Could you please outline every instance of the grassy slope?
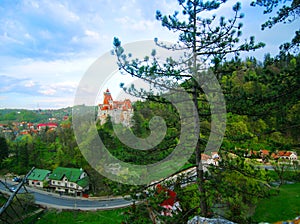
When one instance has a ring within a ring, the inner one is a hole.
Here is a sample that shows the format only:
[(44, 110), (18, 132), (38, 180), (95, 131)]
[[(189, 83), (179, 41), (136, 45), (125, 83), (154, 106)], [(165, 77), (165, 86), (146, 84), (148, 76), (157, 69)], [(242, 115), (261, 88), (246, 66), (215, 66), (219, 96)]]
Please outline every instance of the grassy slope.
[(280, 192), (278, 196), (273, 196), (268, 199), (263, 199), (258, 205), (256, 209), (255, 213), (253, 217), (254, 221), (260, 222), (264, 221), (265, 222), (274, 222), (284, 220), (289, 220), (294, 218), (300, 215), (300, 183), (296, 183), (298, 184), (284, 185), (281, 187)]
[(89, 212), (67, 211), (60, 212), (60, 211), (55, 210), (51, 210), (45, 213), (36, 223), (37, 224), (70, 224), (79, 223), (90, 224), (94, 224), (121, 223), (122, 221), (122, 214), (124, 210), (125, 209), (118, 209), (116, 210), (111, 210), (101, 211)]

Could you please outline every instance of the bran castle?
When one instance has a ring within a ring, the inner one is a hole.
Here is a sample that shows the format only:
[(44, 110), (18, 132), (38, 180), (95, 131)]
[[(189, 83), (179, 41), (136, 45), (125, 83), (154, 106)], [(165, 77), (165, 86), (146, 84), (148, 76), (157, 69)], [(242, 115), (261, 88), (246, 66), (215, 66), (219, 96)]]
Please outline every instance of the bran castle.
[(116, 124), (121, 124), (125, 126), (130, 127), (131, 125), (131, 119), (133, 115), (133, 108), (130, 100), (128, 99), (123, 100), (125, 101), (113, 101), (111, 94), (108, 89), (104, 93), (104, 95), (103, 104), (99, 104), (98, 107), (98, 116), (97, 116), (100, 121), (100, 124), (103, 125), (106, 121), (108, 116), (110, 116), (112, 122)]

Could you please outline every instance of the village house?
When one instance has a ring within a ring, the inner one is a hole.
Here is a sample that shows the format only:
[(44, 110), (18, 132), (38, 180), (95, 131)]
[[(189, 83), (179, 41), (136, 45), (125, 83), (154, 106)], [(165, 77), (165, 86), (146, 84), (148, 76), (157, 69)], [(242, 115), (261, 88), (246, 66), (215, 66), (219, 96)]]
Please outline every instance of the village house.
[(107, 120), (108, 116), (110, 116), (112, 122), (118, 124), (122, 124), (125, 126), (131, 126), (131, 119), (133, 115), (133, 108), (130, 100), (128, 99), (123, 100), (125, 101), (114, 101), (111, 94), (108, 89), (104, 93), (104, 95), (103, 104), (99, 104), (98, 107), (98, 116), (97, 116), (100, 121), (100, 124), (103, 125)]
[(211, 156), (207, 154), (202, 153), (201, 156), (202, 164), (205, 165), (213, 165), (218, 166), (218, 162), (220, 158), (217, 152), (211, 152)]
[(269, 159), (278, 160), (280, 159), (285, 160), (294, 161), (298, 160), (297, 153), (293, 151), (277, 151), (272, 153), (268, 150), (264, 149), (258, 151), (250, 150), (247, 149), (247, 151), (244, 155), (245, 157), (252, 158), (257, 158), (255, 159), (259, 162), (264, 162), (264, 163), (269, 161)]
[(51, 172), (51, 171), (48, 170), (35, 168), (28, 177), (27, 179), (28, 181), (28, 185), (32, 187), (37, 187), (41, 188), (45, 187), (44, 184), (44, 183), (48, 181), (48, 178)]
[(56, 123), (41, 123), (37, 125), (37, 129), (40, 131), (44, 129), (49, 128), (49, 130), (53, 130), (57, 128), (58, 126), (58, 124)]
[(51, 174), (49, 177), (50, 183), (50, 187), (55, 189), (54, 190), (59, 193), (72, 194), (79, 196), (80, 196), (86, 191), (89, 189), (89, 178), (87, 174), (82, 168), (78, 169), (79, 168), (73, 168), (57, 167)]
[(290, 151), (279, 151), (275, 153), (272, 153), (271, 157), (276, 160), (281, 159), (289, 160), (292, 161), (296, 161), (298, 158), (296, 152)]
[(3, 129), (7, 127), (9, 125), (5, 124), (0, 124), (0, 129)]

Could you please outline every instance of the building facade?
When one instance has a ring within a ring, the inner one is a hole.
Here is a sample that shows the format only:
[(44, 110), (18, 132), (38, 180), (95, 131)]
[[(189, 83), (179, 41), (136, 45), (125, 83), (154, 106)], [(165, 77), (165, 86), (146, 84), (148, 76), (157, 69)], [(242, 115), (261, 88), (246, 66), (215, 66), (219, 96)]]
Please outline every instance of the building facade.
[(83, 195), (81, 194), (89, 189), (89, 178), (87, 174), (83, 169), (73, 168), (57, 167), (51, 174), (49, 177), (50, 183), (50, 187), (54, 188), (55, 191), (59, 193), (72, 194), (79, 195), (77, 196)]
[(98, 105), (98, 116), (97, 116), (100, 121), (100, 124), (103, 125), (107, 120), (108, 116), (110, 116), (112, 122), (116, 124), (121, 124), (125, 126), (131, 126), (131, 119), (133, 115), (133, 109), (131, 101), (128, 99), (123, 100), (125, 101), (114, 101), (111, 94), (109, 90), (107, 89), (105, 93), (104, 91), (104, 96), (103, 103)]
[(39, 169), (35, 168), (28, 177), (27, 179), (28, 181), (28, 185), (32, 187), (33, 187), (43, 188), (44, 186), (44, 182), (45, 184), (48, 180), (49, 174), (50, 176), (51, 171), (42, 169)]

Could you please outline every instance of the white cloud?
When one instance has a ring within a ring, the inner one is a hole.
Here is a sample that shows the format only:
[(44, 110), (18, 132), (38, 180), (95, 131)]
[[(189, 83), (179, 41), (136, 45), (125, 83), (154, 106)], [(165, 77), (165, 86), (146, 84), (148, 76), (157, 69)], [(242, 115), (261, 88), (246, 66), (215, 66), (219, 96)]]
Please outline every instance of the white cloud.
[(29, 0), (25, 0), (24, 3), (24, 5), (26, 5), (30, 7), (32, 7), (38, 9), (40, 6), (38, 2), (37, 1)]
[(64, 81), (66, 82), (51, 83), (53, 84), (45, 85), (41, 85), (39, 88), (38, 92), (44, 95), (55, 96), (55, 95), (58, 96), (71, 94), (72, 95), (74, 94), (78, 84), (77, 82), (69, 81)]
[[(62, 23), (77, 22), (80, 18), (79, 16), (70, 9), (68, 2), (64, 1), (65, 2), (55, 0), (51, 1), (44, 0), (36, 1), (32, 1), (27, 1), (23, 2), (23, 6), (22, 11), (30, 15), (44, 15), (48, 17), (52, 18), (53, 21), (58, 21)], [(71, 1), (70, 4), (72, 4)]]
[(85, 70), (89, 67), (94, 60), (96, 60), (96, 57), (92, 57), (84, 58), (76, 56), (75, 58), (71, 58), (68, 60), (54, 60), (50, 61), (29, 59), (17, 60), (4, 68), (0, 68), (0, 72), (8, 75), (12, 77), (26, 78), (41, 82), (55, 82), (59, 81), (64, 80), (64, 81), (70, 79), (79, 81), (80, 77), (84, 74)]
[(53, 38), (53, 36), (49, 31), (49, 30), (44, 29), (39, 31), (38, 32), (39, 36), (44, 39), (48, 40)]
[(56, 92), (56, 90), (50, 87), (46, 86), (41, 86), (41, 88), (38, 92), (44, 95), (54, 95)]
[(29, 33), (25, 33), (27, 34), (24, 34), (24, 37), (30, 40), (34, 40), (34, 39)]
[(20, 45), (24, 45), (23, 41), (19, 40), (19, 39), (14, 37), (14, 35), (10, 34), (9, 34), (6, 32), (5, 31), (3, 35), (0, 35), (0, 45), (4, 45), (9, 44), (11, 43)]
[(94, 39), (99, 40), (100, 38), (100, 37), (99, 33), (91, 30), (85, 30), (85, 32), (84, 32), (86, 36), (90, 37)]
[(30, 80), (31, 81), (25, 82), (24, 86), (27, 87), (34, 87), (36, 85), (34, 81)]
[(132, 30), (137, 31), (153, 30), (155, 26), (156, 22), (152, 20), (137, 20), (133, 19), (128, 16), (124, 16), (126, 17), (116, 18), (115, 21), (121, 24), (124, 29)]
[(0, 100), (6, 100), (7, 98), (7, 96), (0, 95)]

